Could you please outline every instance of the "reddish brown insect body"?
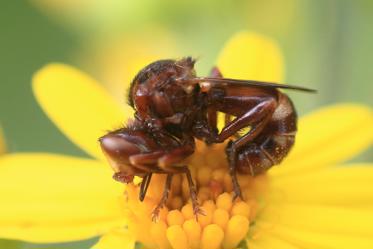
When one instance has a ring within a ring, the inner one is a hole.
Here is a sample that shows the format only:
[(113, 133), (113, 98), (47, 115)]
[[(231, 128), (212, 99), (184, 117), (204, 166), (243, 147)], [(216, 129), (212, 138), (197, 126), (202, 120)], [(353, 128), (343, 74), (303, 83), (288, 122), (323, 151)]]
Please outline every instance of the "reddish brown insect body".
[[(166, 184), (162, 200), (154, 211), (154, 217), (158, 215), (159, 209), (165, 204), (171, 184), (172, 175), (178, 173), (185, 173), (189, 181), (191, 197), (195, 214), (201, 213), (196, 197), (196, 191), (188, 168), (185, 159), (193, 153), (195, 147), (194, 138), (201, 139), (209, 144), (220, 143), (230, 139), (226, 151), (231, 176), (234, 187), (235, 197), (241, 197), (241, 193), (236, 176), (237, 171), (244, 174), (257, 175), (277, 164), (287, 155), (294, 142), (297, 118), (295, 110), (291, 100), (277, 88), (285, 88), (312, 92), (313, 90), (300, 87), (263, 82), (245, 80), (223, 79), (216, 67), (212, 72), (211, 77), (202, 78), (195, 76), (194, 65), (195, 61), (188, 57), (178, 61), (172, 60), (163, 60), (152, 63), (139, 72), (132, 83), (129, 94), (129, 103), (136, 111), (135, 118), (128, 127), (111, 132), (100, 139), (102, 149), (116, 172), (113, 178), (126, 183), (132, 182), (134, 175), (143, 177), (140, 193), (140, 200), (144, 198), (153, 173), (163, 173), (167, 174)], [(220, 133), (217, 128), (217, 111), (226, 114), (226, 124)], [(239, 136), (239, 131), (250, 126), (250, 129), (247, 133)], [(231, 116), (235, 117), (232, 121)]]

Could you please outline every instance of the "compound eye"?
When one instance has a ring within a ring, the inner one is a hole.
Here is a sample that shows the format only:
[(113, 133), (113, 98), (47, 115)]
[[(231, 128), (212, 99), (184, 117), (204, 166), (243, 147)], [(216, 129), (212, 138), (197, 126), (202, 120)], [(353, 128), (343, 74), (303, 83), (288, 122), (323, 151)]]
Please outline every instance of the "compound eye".
[(109, 133), (99, 139), (102, 151), (108, 160), (111, 166), (115, 172), (128, 172), (129, 174), (133, 174), (133, 170), (130, 166), (129, 157), (132, 155), (137, 154), (141, 152), (139, 148), (135, 144), (130, 141), (128, 141), (127, 137), (120, 134), (111, 134)]

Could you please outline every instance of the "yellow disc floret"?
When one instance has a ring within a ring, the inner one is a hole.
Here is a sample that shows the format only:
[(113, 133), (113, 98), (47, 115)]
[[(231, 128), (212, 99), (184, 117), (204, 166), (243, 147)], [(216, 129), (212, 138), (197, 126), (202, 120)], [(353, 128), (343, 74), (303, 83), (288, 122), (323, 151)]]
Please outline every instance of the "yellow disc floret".
[(239, 175), (238, 179), (245, 199), (232, 201), (233, 196), (231, 179), (228, 172), (228, 167), (224, 153), (224, 145), (219, 145), (208, 147), (201, 143), (197, 143), (196, 151), (192, 157), (189, 167), (196, 185), (198, 198), (203, 213), (195, 217), (190, 199), (188, 182), (185, 176), (177, 175), (173, 176), (171, 191), (166, 205), (161, 209), (157, 221), (152, 221), (151, 213), (158, 203), (162, 195), (165, 182), (165, 175), (155, 175), (152, 179), (146, 198), (143, 202), (138, 201), (139, 185), (135, 184), (129, 185), (126, 191), (128, 199), (127, 205), (129, 213), (129, 230), (145, 248), (174, 249), (184, 249), (190, 248), (195, 249), (204, 248), (229, 249), (234, 248), (248, 235), (250, 224), (255, 220), (259, 205), (258, 201), (266, 186), (266, 176), (254, 177), (247, 175)]

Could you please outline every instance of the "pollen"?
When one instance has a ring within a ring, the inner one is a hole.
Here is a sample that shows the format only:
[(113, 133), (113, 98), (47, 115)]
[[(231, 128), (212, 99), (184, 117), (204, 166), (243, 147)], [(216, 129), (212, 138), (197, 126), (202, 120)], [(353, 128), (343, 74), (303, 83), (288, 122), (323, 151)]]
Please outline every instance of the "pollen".
[(199, 204), (203, 214), (195, 215), (190, 197), (188, 183), (185, 175), (175, 175), (172, 180), (171, 189), (166, 204), (160, 211), (156, 220), (152, 220), (152, 212), (161, 199), (166, 177), (162, 175), (154, 175), (143, 203), (138, 200), (139, 188), (139, 183), (130, 184), (126, 189), (126, 208), (129, 222), (128, 229), (145, 248), (170, 249), (198, 249), (202, 248), (217, 249), (227, 249), (236, 248), (238, 244), (248, 236), (250, 227), (254, 223), (260, 208), (259, 201), (267, 185), (266, 176), (254, 177), (247, 175), (237, 175), (243, 194), (243, 200), (237, 199), (233, 201), (233, 189), (224, 150), (224, 145), (220, 145), (208, 147), (201, 143), (197, 143), (196, 151), (190, 161), (189, 168), (196, 186)]

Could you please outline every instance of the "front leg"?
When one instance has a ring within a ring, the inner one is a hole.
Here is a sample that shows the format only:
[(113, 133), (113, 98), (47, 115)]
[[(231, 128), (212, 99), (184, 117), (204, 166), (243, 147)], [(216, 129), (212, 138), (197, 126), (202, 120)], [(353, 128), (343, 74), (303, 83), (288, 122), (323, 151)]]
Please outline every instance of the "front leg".
[(175, 172), (175, 168), (179, 168), (178, 167), (173, 165), (178, 164), (181, 162), (187, 157), (193, 154), (194, 152), (194, 147), (192, 144), (188, 144), (171, 150), (172, 151), (169, 151), (163, 156), (158, 160), (158, 166), (164, 170), (166, 172)]
[(201, 208), (198, 201), (197, 195), (197, 191), (193, 181), (191, 173), (188, 167), (186, 165), (185, 168), (184, 168), (188, 183), (190, 192), (190, 196), (192, 203), (193, 208), (193, 212), (197, 221), (198, 221), (198, 214), (205, 215), (206, 215), (204, 211)]
[(139, 197), (140, 201), (143, 201), (145, 197), (148, 187), (149, 187), (152, 176), (152, 173), (150, 173), (146, 174), (143, 178), (143, 180), (141, 184), (140, 189)]
[(209, 124), (204, 120), (198, 120), (193, 126), (193, 136), (200, 140), (204, 141), (206, 144), (210, 144), (214, 142), (218, 134), (218, 133), (217, 129), (215, 129), (209, 126)]
[(161, 208), (163, 208), (168, 198), (168, 197), (171, 187), (172, 180), (173, 174), (167, 174), (166, 182), (165, 184), (164, 191), (162, 195), (161, 199), (158, 204), (155, 208), (152, 213), (152, 221), (154, 222), (158, 221), (159, 213)]
[(217, 123), (217, 119), (216, 110), (212, 108), (208, 108), (207, 111), (203, 112), (201, 111), (197, 117), (196, 117), (192, 128), (193, 134), (193, 136), (200, 140), (204, 141), (206, 144), (210, 144), (214, 142), (218, 134)]

